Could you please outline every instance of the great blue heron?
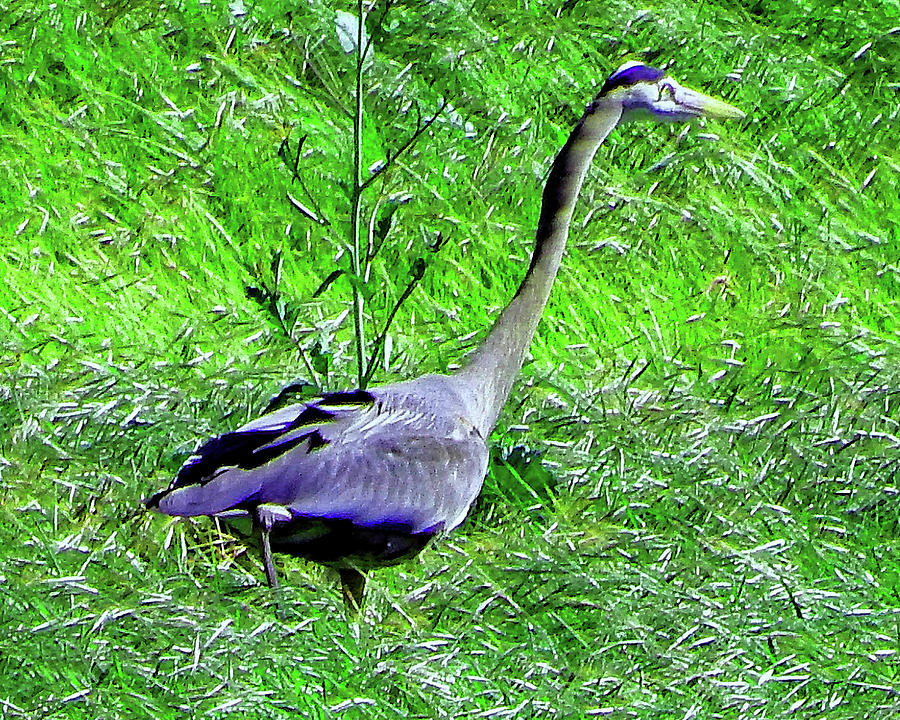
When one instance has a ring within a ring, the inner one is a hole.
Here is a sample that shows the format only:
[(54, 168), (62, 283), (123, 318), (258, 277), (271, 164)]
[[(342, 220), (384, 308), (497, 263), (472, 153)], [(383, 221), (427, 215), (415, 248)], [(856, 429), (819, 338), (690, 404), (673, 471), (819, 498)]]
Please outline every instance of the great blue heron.
[(552, 165), (544, 191), (533, 257), (524, 280), (480, 347), (462, 369), (449, 375), (431, 375), (365, 390), (329, 393), (314, 401), (281, 408), (203, 444), (181, 469), (171, 486), (148, 499), (147, 506), (173, 516), (213, 516), (221, 519), (232, 532), (249, 537), (259, 533), (266, 576), (271, 587), (277, 586), (272, 550), (305, 558), (339, 569), (344, 597), (351, 610), (361, 607), (367, 569), (395, 564), (418, 553), (436, 533), (459, 527), (481, 489), (488, 462), (487, 439), (510, 392), (547, 301), (566, 243), (573, 209), (588, 168), (599, 146), (619, 123), (642, 115), (664, 121), (687, 121), (696, 117), (741, 118), (744, 113), (728, 104), (686, 88), (658, 69), (629, 61), (610, 76), (586, 110)]

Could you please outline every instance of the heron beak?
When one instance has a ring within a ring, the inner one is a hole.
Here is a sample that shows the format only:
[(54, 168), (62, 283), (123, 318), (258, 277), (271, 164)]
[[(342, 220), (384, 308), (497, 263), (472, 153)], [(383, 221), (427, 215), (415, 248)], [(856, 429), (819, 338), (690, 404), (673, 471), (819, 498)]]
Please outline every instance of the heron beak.
[(680, 86), (676, 99), (678, 105), (686, 111), (697, 116), (710, 117), (720, 119), (740, 119), (745, 117), (745, 113), (737, 108), (717, 99), (686, 87)]

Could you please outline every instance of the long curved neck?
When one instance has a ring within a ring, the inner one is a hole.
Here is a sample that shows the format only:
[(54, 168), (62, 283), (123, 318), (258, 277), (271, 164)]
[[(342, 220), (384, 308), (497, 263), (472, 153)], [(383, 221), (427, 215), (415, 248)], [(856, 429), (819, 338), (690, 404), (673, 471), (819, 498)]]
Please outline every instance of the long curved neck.
[(567, 241), (572, 213), (586, 173), (598, 148), (618, 123), (622, 114), (621, 105), (600, 96), (590, 105), (554, 161), (543, 192), (541, 212), (531, 264), (513, 299), (500, 315), (483, 343), (472, 355), (467, 365), (455, 374), (461, 381), (474, 415), (471, 419), (485, 438), (491, 432), (519, 372), (552, 288)]

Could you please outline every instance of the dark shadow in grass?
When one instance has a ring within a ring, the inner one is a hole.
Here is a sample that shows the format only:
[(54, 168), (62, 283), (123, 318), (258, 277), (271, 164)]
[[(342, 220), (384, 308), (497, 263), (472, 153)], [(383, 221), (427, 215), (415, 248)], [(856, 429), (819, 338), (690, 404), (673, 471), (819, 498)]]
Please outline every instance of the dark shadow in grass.
[(498, 515), (502, 517), (511, 512), (539, 523), (547, 522), (548, 509), (555, 503), (558, 480), (544, 464), (542, 451), (516, 446), (507, 452), (495, 444), (491, 449), (489, 468), (483, 489), (469, 515), (469, 522), (478, 525), (493, 525)]

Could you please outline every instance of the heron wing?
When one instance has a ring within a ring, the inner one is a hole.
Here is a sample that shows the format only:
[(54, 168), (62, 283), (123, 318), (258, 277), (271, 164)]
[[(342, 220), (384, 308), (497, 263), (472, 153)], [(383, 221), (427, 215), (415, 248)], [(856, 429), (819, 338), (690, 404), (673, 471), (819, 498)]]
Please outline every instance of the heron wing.
[(481, 487), (487, 464), (487, 449), (477, 430), (456, 413), (436, 415), (422, 410), (422, 403), (398, 401), (390, 396), (356, 392), (330, 395), (315, 403), (284, 408), (207, 442), (184, 466), (172, 486), (147, 502), (170, 515), (214, 515), (265, 503), (283, 506), (295, 517), (345, 519), (363, 527), (392, 526), (415, 532), (442, 527), (450, 529), (461, 523)]

